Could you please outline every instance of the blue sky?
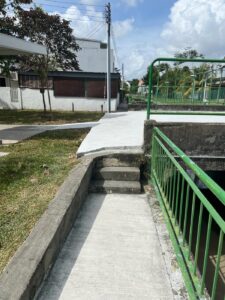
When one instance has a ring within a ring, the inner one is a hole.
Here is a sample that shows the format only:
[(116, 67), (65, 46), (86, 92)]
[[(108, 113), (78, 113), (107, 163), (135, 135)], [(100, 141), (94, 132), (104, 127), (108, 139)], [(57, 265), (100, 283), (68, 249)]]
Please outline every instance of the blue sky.
[[(146, 71), (147, 67), (152, 60), (159, 56), (173, 56), (175, 52), (183, 50), (188, 47), (194, 48), (208, 57), (216, 57), (220, 58), (225, 56), (225, 44), (224, 40), (225, 32), (225, 0), (117, 0), (111, 0), (112, 10), (113, 29), (117, 50), (116, 54), (118, 67), (123, 63), (125, 64), (125, 74), (127, 79), (136, 78), (141, 78)], [(52, 13), (59, 13), (63, 17), (70, 20), (75, 36), (106, 40), (106, 30), (103, 18), (103, 13), (105, 1), (99, 0), (36, 0), (35, 3), (40, 4), (42, 3), (45, 9)]]

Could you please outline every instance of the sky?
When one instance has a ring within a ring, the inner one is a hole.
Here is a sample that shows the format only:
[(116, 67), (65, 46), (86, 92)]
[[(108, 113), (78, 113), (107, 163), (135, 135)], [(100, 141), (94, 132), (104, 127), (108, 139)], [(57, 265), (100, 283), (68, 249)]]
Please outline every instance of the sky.
[[(158, 57), (163, 56), (171, 57), (178, 51), (182, 51), (187, 48), (195, 49), (207, 57), (216, 58), (221, 58), (225, 56), (225, 0), (111, 0), (112, 12), (112, 26), (113, 40), (112, 47), (116, 50), (117, 64), (119, 69), (124, 62), (125, 78), (128, 80), (135, 78), (141, 78), (146, 72), (148, 66), (152, 60)], [(71, 27), (73, 28), (75, 37), (86, 37), (106, 41), (106, 26), (104, 22), (104, 6), (107, 2), (100, 0), (34, 0), (35, 3), (40, 4), (50, 13), (57, 13), (66, 19), (71, 20)]]

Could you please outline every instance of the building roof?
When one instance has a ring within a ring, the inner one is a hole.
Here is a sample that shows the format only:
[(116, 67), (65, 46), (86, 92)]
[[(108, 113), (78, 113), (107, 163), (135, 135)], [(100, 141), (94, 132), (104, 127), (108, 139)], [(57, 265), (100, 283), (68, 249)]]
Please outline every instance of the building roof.
[(42, 45), (40, 45), (36, 43), (30, 42), (14, 37), (4, 34), (0, 33), (0, 55), (17, 55), (24, 54), (22, 55), (31, 54), (39, 54), (46, 55), (47, 53), (46, 47)]
[(77, 38), (76, 36), (76, 40), (79, 41), (83, 41), (94, 42), (103, 43), (101, 42), (103, 41), (94, 39), (82, 38)]
[[(57, 71), (53, 72), (49, 72), (49, 76), (52, 77), (56, 77), (73, 78), (77, 78), (82, 79), (80, 78), (98, 79), (106, 79), (106, 73), (89, 72), (77, 71)], [(111, 73), (111, 78), (114, 79), (120, 79), (120, 73)], [(18, 74), (23, 75), (35, 75), (35, 73), (31, 71), (29, 72), (21, 72)]]

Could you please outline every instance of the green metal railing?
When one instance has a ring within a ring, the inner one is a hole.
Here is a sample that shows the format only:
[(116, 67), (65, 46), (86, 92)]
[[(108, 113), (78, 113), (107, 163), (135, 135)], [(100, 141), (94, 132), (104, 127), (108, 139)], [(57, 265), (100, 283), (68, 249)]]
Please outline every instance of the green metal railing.
[(129, 94), (128, 99), (129, 103), (138, 102), (142, 102), (146, 103), (147, 101), (147, 97), (143, 95), (137, 94)]
[[(152, 140), (151, 177), (156, 186), (159, 193), (161, 202), (165, 210), (172, 228), (178, 247), (186, 267), (186, 272), (188, 272), (193, 291), (189, 294), (191, 299), (198, 299), (209, 294), (211, 300), (218, 299), (225, 299), (225, 294), (218, 297), (218, 293), (222, 293), (218, 288), (218, 280), (221, 273), (221, 264), (225, 254), (224, 236), (225, 228), (225, 222), (222, 216), (214, 207), (195, 182), (199, 182), (213, 194), (221, 207), (220, 211), (224, 211), (225, 207), (225, 191), (215, 182), (163, 133), (158, 128), (154, 128)], [(210, 277), (206, 276), (210, 272)]]
[[(204, 100), (204, 88), (196, 88), (191, 94), (185, 95), (184, 90), (179, 91), (177, 90), (177, 86), (162, 86), (158, 87), (154, 86), (155, 91), (156, 90), (155, 94), (152, 95), (152, 103), (157, 104), (165, 104), (172, 105), (170, 104), (183, 105), (224, 105), (225, 103), (225, 87), (214, 87), (207, 91), (207, 99)], [(190, 86), (185, 86), (186, 89), (190, 88)]]
[[(154, 65), (158, 62), (169, 62), (192, 63), (212, 63), (225, 64), (225, 60), (217, 59), (207, 59), (197, 58), (193, 59), (177, 58), (156, 58), (151, 64), (149, 68), (149, 88), (147, 104), (147, 119), (150, 119), (151, 105), (152, 100), (154, 100), (153, 97), (154, 96), (152, 92), (153, 92), (153, 71)], [(220, 103), (218, 99), (217, 101), (215, 101), (213, 102)], [(191, 98), (191, 103), (194, 102), (194, 98), (193, 101)], [(167, 88), (167, 93), (169, 93), (168, 89), (168, 85)], [(190, 101), (187, 101), (187, 103), (188, 105)], [(182, 94), (180, 99), (181, 100), (182, 98)], [(169, 99), (168, 97), (168, 102), (170, 102)], [(162, 103), (162, 99), (161, 97), (161, 101)], [(178, 102), (177, 100), (176, 104)]]

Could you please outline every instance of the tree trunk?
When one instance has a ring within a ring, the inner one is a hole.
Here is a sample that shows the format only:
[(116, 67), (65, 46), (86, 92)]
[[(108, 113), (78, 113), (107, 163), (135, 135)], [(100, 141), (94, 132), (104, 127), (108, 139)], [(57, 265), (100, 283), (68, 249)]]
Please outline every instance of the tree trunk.
[(51, 99), (49, 90), (47, 87), (48, 99), (50, 111), (51, 113), (52, 109), (51, 104)]
[(8, 77), (9, 82), (10, 94), (10, 99), (12, 103), (12, 92), (11, 79), (12, 78)]
[(46, 105), (44, 92), (43, 90), (42, 95), (43, 103), (44, 109), (45, 114), (46, 112)]
[(21, 87), (20, 89), (21, 103), (21, 110), (23, 110), (24, 109), (23, 104), (23, 95)]

